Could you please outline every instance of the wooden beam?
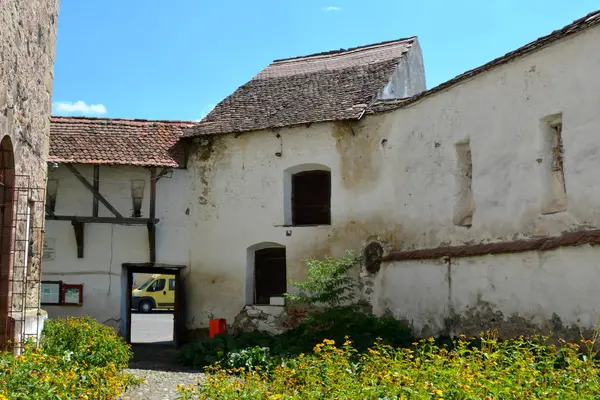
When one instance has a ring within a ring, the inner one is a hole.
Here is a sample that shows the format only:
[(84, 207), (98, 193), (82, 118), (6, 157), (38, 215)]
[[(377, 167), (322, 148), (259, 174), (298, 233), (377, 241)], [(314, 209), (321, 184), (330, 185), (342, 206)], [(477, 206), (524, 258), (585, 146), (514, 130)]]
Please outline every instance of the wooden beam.
[(72, 172), (78, 179), (93, 195), (99, 201), (112, 212), (115, 216), (119, 218), (123, 218), (123, 216), (94, 188), (86, 178), (82, 176), (76, 168), (71, 164), (64, 164), (68, 170)]
[(72, 221), (72, 223), (74, 230), (77, 248), (77, 257), (80, 258), (84, 258), (84, 223), (79, 221)]
[[(155, 220), (156, 212), (156, 195), (157, 173), (156, 168), (151, 168), (150, 173), (150, 193), (149, 212), (149, 216), (151, 220)], [(149, 254), (150, 262), (156, 262), (156, 225), (152, 222), (148, 222), (147, 226), (148, 232)]]
[(50, 207), (50, 206), (46, 201), (45, 207), (46, 215), (49, 216), (54, 217), (54, 214)]
[(156, 230), (156, 226), (153, 222), (148, 222), (147, 224), (148, 234), (149, 252), (150, 262), (153, 263), (156, 261)]
[(151, 168), (150, 173), (150, 192), (149, 213), (149, 217), (154, 220), (156, 213), (156, 193), (157, 173), (156, 168)]
[[(99, 193), (99, 183), (100, 165), (94, 165), (93, 187), (95, 191)], [(93, 201), (93, 215), (94, 217), (98, 217), (99, 205), (98, 198), (94, 196)]]
[(144, 225), (148, 223), (156, 223), (160, 220), (154, 218), (154, 220), (147, 218), (127, 218), (123, 217), (119, 218), (115, 217), (103, 217), (75, 216), (53, 215), (47, 215), (45, 220), (66, 221), (75, 221), (83, 223), (108, 223), (112, 224), (133, 225)]

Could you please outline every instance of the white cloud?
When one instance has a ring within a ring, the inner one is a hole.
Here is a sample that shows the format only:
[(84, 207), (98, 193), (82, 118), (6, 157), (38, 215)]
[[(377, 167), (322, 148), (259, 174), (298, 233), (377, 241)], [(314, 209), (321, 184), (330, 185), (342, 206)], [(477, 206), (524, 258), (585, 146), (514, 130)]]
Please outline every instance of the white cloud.
[(327, 6), (329, 7), (324, 7), (322, 10), (325, 12), (337, 12), (342, 10), (342, 8), (341, 7), (333, 6)]
[(103, 115), (107, 113), (106, 107), (102, 104), (91, 104), (89, 105), (83, 101), (80, 100), (75, 102), (53, 102), (53, 113), (70, 115), (74, 114), (89, 115)]

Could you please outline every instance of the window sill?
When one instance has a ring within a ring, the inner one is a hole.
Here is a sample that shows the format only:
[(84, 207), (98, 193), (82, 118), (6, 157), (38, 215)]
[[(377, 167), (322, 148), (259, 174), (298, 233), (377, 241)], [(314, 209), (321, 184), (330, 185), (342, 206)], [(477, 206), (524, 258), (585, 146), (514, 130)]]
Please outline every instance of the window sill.
[(323, 227), (327, 226), (328, 227), (332, 225), (330, 224), (314, 224), (296, 225), (287, 225), (283, 224), (285, 225), (274, 225), (274, 227), (294, 228), (311, 227)]
[(259, 303), (261, 304), (247, 304), (247, 306), (248, 306), (256, 308), (283, 308), (286, 306), (282, 305), (274, 305)]

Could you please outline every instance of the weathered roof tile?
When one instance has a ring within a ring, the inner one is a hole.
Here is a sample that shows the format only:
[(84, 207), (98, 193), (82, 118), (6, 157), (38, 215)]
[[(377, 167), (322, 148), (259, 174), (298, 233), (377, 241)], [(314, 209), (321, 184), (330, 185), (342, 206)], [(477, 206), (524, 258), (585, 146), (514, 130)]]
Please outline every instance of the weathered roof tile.
[(183, 151), (178, 141), (185, 129), (193, 126), (194, 122), (182, 121), (161, 121), (75, 117), (51, 117), (49, 162), (96, 164), (130, 165), (171, 167), (178, 167), (183, 165)]
[(316, 122), (349, 119), (359, 117), (376, 97), (377, 93), (388, 83), (399, 61), (409, 50), (417, 38), (413, 37), (361, 47), (275, 61), (253, 78), (216, 106), (187, 136), (241, 132)]

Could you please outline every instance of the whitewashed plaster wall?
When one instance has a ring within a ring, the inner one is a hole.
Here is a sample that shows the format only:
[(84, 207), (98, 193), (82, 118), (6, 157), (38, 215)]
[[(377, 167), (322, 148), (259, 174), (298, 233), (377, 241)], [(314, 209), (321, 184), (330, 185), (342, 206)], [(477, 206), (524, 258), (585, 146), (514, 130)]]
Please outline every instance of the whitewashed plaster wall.
[[(597, 50), (600, 37), (600, 29), (595, 28), (493, 70), (400, 110), (376, 118), (391, 126), (386, 151), (391, 154), (384, 177), (394, 189), (395, 207), (389, 210), (389, 223), (380, 230), (392, 238), (391, 246), (397, 249), (416, 249), (444, 245), (508, 240), (526, 237), (556, 235), (568, 230), (598, 228), (600, 224), (600, 176), (597, 172), (600, 165), (600, 105), (599, 86), (600, 54)], [(511, 327), (510, 320), (522, 328), (529, 322), (537, 326), (550, 323), (555, 313), (563, 325), (589, 328), (597, 322), (600, 301), (596, 295), (600, 251), (590, 247), (576, 247), (541, 253), (533, 252), (451, 260), (452, 267), (449, 271), (445, 262), (436, 261), (407, 261), (386, 264), (375, 280), (373, 303), (377, 312), (391, 311), (396, 317), (405, 317), (414, 323), (418, 332), (440, 332), (445, 318), (463, 317), (460, 324), (466, 330), (478, 319), (482, 321), (496, 313)], [(568, 203), (566, 211), (548, 215), (541, 214), (545, 198), (544, 170), (548, 167), (549, 155), (544, 153), (543, 118), (562, 112), (565, 180)], [(453, 225), (455, 182), (453, 174), (457, 164), (455, 144), (469, 138), (472, 154), (472, 189), (475, 206), (472, 228)], [(474, 313), (482, 307), (486, 308), (487, 316)]]
[[(79, 307), (71, 306), (44, 306), (50, 318), (71, 315), (88, 315), (117, 328), (120, 317), (121, 285), (122, 262), (149, 262), (148, 236), (146, 226), (127, 226), (108, 224), (86, 223), (84, 230), (84, 258), (77, 258), (77, 248), (73, 228), (69, 221), (46, 221), (46, 239), (55, 240), (55, 260), (44, 260), (42, 278), (46, 280), (61, 280), (66, 283), (84, 285), (83, 305)], [(131, 217), (133, 210), (131, 191), (131, 179), (144, 179), (146, 183), (142, 205), (142, 217), (148, 217), (149, 203), (150, 173), (146, 168), (130, 166), (100, 166), (100, 192), (124, 217)], [(57, 169), (49, 171), (49, 178), (58, 180), (55, 215), (91, 216), (93, 196), (73, 174), (62, 164)], [(93, 178), (93, 165), (75, 165), (79, 172), (91, 182)], [(111, 212), (99, 203), (99, 217), (112, 217)]]
[[(353, 127), (356, 136), (343, 124), (326, 123), (278, 130), (279, 138), (271, 131), (249, 133), (238, 136), (228, 135), (208, 137), (191, 149), (188, 171), (176, 171), (172, 180), (160, 184), (158, 204), (163, 204), (171, 211), (165, 211), (164, 226), (159, 229), (158, 258), (162, 260), (164, 248), (179, 248), (180, 261), (189, 266), (185, 276), (189, 329), (206, 327), (211, 316), (225, 318), (230, 322), (244, 308), (246, 297), (246, 272), (249, 248), (266, 243), (274, 243), (286, 246), (288, 278), (297, 280), (306, 277), (303, 261), (309, 258), (340, 254), (348, 249), (360, 249), (365, 238), (379, 230), (378, 223), (387, 217), (378, 210), (393, 208), (393, 189), (379, 178), (386, 157), (377, 129), (364, 129), (361, 124)], [(319, 164), (332, 170), (331, 226), (301, 227), (284, 226), (284, 175), (286, 170), (304, 164)], [(183, 195), (170, 197), (170, 202), (160, 198), (176, 192)]]
[[(233, 319), (245, 303), (247, 248), (265, 242), (287, 246), (288, 278), (301, 279), (306, 275), (302, 259), (340, 254), (347, 249), (357, 250), (373, 238), (401, 250), (542, 235), (555, 235), (567, 229), (599, 226), (600, 208), (596, 201), (600, 178), (597, 172), (600, 120), (600, 98), (597, 94), (600, 53), (596, 52), (600, 29), (592, 29), (391, 113), (366, 117), (356, 124), (323, 123), (278, 130), (205, 138), (190, 154), (189, 171), (183, 171), (168, 183), (174, 188), (189, 185), (190, 191), (167, 205), (177, 209), (172, 220), (181, 222), (163, 230), (160, 246), (180, 246), (182, 259), (189, 262), (187, 281), (188, 329), (205, 327), (212, 316)], [(542, 257), (532, 253), (518, 256), (495, 256), (493, 264), (483, 258), (473, 261), (477, 275), (471, 275), (466, 267), (456, 269), (461, 281), (451, 305), (443, 269), (435, 261), (387, 264), (381, 275), (391, 289), (378, 289), (371, 297), (377, 311), (389, 309), (414, 319), (422, 315), (421, 327), (429, 324), (438, 329), (450, 306), (459, 313), (468, 303), (475, 307), (473, 294), (490, 290), (482, 282), (499, 278), (494, 268), (507, 268), (506, 273), (516, 280), (531, 258)], [(332, 226), (308, 227), (285, 227), (284, 222), (284, 170), (302, 164), (322, 164), (332, 170)], [(541, 119), (556, 113), (563, 113), (563, 134), (568, 208), (565, 212), (542, 216), (544, 159)], [(563, 296), (561, 305), (546, 301), (539, 288), (556, 286), (558, 280), (545, 270), (559, 270), (562, 258), (553, 259), (532, 278), (516, 288), (517, 297), (500, 287), (490, 306), (508, 315), (516, 309), (527, 313), (529, 303), (545, 309), (544, 318), (556, 311), (564, 321), (573, 322), (573, 297)], [(475, 206), (472, 228), (453, 225), (456, 155), (455, 144), (470, 140), (473, 168), (472, 186)], [(579, 269), (590, 280), (597, 269), (584, 254), (592, 250), (572, 249), (570, 254), (583, 254), (562, 267)], [(574, 292), (582, 289), (572, 280), (566, 280), (563, 291)], [(181, 234), (169, 235), (168, 231), (190, 230), (184, 245)], [(424, 292), (418, 282), (431, 288)]]
[[(600, 29), (595, 28), (503, 66), (495, 68), (477, 77), (394, 112), (373, 118), (388, 127), (386, 152), (389, 156), (384, 177), (394, 188), (395, 207), (388, 211), (393, 213), (392, 223), (401, 234), (395, 248), (426, 247), (484, 239), (501, 239), (506, 237), (557, 234), (567, 229), (600, 226), (600, 206), (598, 202), (600, 175), (596, 173), (599, 161), (600, 143), (597, 139), (600, 128), (600, 97), (596, 94), (600, 83), (595, 72), (600, 68), (600, 53), (594, 51), (600, 38)], [(544, 202), (543, 173), (547, 167), (548, 155), (543, 153), (542, 118), (558, 113), (563, 113), (563, 137), (565, 176), (568, 201), (567, 211), (550, 215), (540, 214)], [(454, 206), (454, 173), (457, 163), (455, 144), (470, 138), (473, 168), (472, 184), (475, 209), (472, 228), (455, 226), (452, 221)]]
[(396, 68), (389, 82), (381, 91), (378, 97), (381, 99), (406, 98), (422, 92), (426, 89), (426, 85), (425, 72), (421, 48), (417, 39), (415, 39), (413, 44), (405, 56), (400, 59)]
[(597, 295), (597, 284), (600, 273), (600, 250), (596, 247), (586, 245), (577, 247), (566, 247), (551, 251), (458, 258), (448, 260), (405, 261), (385, 264), (373, 280), (373, 311), (380, 315), (392, 315), (396, 318), (409, 322), (418, 336), (462, 333), (476, 335), (486, 329), (497, 328), (502, 336), (513, 336), (537, 329), (578, 338), (581, 330), (585, 332), (597, 325), (600, 314), (600, 302)]

